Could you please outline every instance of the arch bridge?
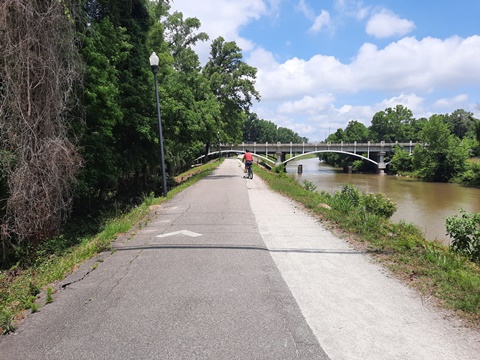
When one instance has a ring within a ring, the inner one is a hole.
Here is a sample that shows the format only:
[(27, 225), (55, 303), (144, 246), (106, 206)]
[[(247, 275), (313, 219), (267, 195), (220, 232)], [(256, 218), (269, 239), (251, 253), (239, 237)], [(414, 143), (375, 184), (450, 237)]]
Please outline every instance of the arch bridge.
[[(207, 155), (213, 155), (233, 153), (241, 154), (246, 152), (247, 149), (256, 157), (271, 165), (276, 165), (285, 164), (302, 156), (321, 153), (337, 153), (351, 155), (365, 160), (374, 163), (377, 167), (379, 174), (383, 174), (386, 168), (385, 155), (392, 151), (393, 147), (398, 145), (412, 153), (414, 147), (417, 143), (410, 142), (406, 143), (386, 143), (382, 141), (378, 143), (366, 142), (368, 143), (329, 143), (303, 143), (299, 144), (289, 143), (244, 143), (235, 145), (231, 144), (220, 144), (217, 151), (212, 151)], [(287, 160), (288, 153), (290, 155)], [(275, 160), (271, 159), (275, 156)]]

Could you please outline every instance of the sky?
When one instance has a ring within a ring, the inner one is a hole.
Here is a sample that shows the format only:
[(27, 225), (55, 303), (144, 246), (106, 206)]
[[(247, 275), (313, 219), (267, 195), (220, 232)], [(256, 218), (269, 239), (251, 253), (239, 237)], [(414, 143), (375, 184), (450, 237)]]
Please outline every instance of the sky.
[(254, 102), (251, 110), (260, 118), (291, 129), (312, 142), (322, 141), (339, 128), (345, 129), (349, 121), (356, 120), (368, 127), (375, 113), (397, 105), (403, 105), (412, 111), (415, 118), (429, 117), (434, 114), (448, 114), (458, 109), (472, 112), (480, 120), (480, 0), (474, 0), (250, 0), (172, 0), (170, 10), (182, 12), (185, 17), (195, 17), (201, 21), (200, 31), (206, 32), (211, 39), (195, 48), (203, 64), (208, 61), (211, 41), (221, 35), (227, 41), (234, 41), (242, 49), (243, 59), (246, 63), (257, 68), (255, 87), (261, 95), (261, 102)]

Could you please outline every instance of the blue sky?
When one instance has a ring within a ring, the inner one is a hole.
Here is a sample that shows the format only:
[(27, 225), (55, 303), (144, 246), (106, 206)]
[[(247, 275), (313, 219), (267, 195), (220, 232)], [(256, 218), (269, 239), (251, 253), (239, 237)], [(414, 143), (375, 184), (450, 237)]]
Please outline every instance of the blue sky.
[[(452, 112), (457, 109), (469, 111), (480, 117), (480, 0), (387, 0), (383, 1), (363, 0), (172, 0), (172, 11), (180, 11), (187, 17), (195, 17), (201, 20), (203, 30), (213, 39), (221, 35), (228, 41), (235, 41), (242, 50), (245, 61), (258, 69), (256, 87), (263, 99), (251, 108), (261, 118), (291, 129), (313, 142), (320, 141), (338, 128), (345, 128), (350, 120), (357, 120), (369, 126), (374, 113), (399, 104), (408, 107), (416, 118)], [(207, 62), (209, 54), (210, 41), (196, 47), (202, 62)]]

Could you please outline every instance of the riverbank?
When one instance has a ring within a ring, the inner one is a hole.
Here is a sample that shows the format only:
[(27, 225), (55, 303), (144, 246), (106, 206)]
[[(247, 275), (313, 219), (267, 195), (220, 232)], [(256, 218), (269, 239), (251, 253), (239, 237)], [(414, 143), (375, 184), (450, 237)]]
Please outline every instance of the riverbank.
[(425, 239), (421, 231), (416, 226), (403, 222), (395, 224), (384, 218), (371, 214), (365, 213), (348, 206), (344, 206), (327, 193), (308, 190), (297, 182), (293, 177), (280, 173), (269, 172), (257, 167), (254, 172), (265, 180), (272, 189), (298, 202), (320, 219), (331, 231), (347, 240), (358, 249), (365, 250), (372, 254), (378, 261), (391, 270), (393, 274), (427, 298), (435, 299), (436, 305), (450, 311), (474, 328), (480, 329), (480, 267), (467, 259), (453, 253), (445, 246), (435, 242), (430, 242)]
[[(445, 219), (459, 214), (460, 208), (470, 213), (480, 212), (480, 189), (463, 186), (459, 184), (423, 182), (417, 179), (401, 176), (381, 176), (374, 174), (348, 174), (339, 169), (333, 168), (314, 159), (302, 159), (287, 164), (287, 172), (294, 175), (297, 180), (301, 185), (306, 179), (317, 187), (317, 191), (325, 191), (332, 194), (346, 183), (353, 185), (362, 191), (369, 193), (382, 193), (397, 203), (397, 209), (392, 218), (393, 223), (403, 221), (417, 225), (422, 231), (427, 240), (439, 241), (446, 245), (450, 245), (451, 239), (446, 233)], [(303, 168), (303, 174), (297, 174), (297, 167), (301, 164)]]

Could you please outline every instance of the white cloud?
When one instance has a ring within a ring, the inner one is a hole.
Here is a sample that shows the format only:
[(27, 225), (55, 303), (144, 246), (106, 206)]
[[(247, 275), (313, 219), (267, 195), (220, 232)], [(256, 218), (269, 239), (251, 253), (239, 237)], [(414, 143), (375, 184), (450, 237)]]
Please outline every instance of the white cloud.
[[(220, 36), (224, 37), (226, 41), (235, 41), (242, 50), (248, 51), (254, 48), (254, 44), (250, 41), (241, 37), (239, 33), (240, 28), (253, 20), (257, 20), (264, 16), (278, 11), (279, 4), (278, 0), (271, 0), (267, 1), (261, 0), (231, 0), (227, 1), (221, 0), (198, 1), (184, 0), (176, 0), (171, 3), (171, 12), (176, 11), (182, 12), (185, 18), (190, 17), (197, 17), (201, 22), (201, 30), (207, 33), (211, 40), (215, 39)], [(195, 49), (203, 63), (208, 57), (210, 49), (210, 43), (200, 43)]]
[(324, 28), (329, 26), (331, 21), (330, 19), (330, 15), (327, 11), (323, 10), (322, 10), (321, 14), (316, 17), (312, 26), (309, 30), (311, 32), (318, 32), (322, 30)]
[(446, 98), (438, 99), (434, 104), (435, 107), (440, 108), (450, 108), (458, 105), (462, 105), (466, 103), (467, 102), (469, 98), (467, 94), (461, 94), (451, 98)]
[(329, 27), (331, 24), (331, 20), (329, 12), (323, 9), (318, 16), (315, 15), (315, 11), (304, 1), (306, 0), (300, 0), (296, 6), (296, 10), (302, 13), (305, 17), (313, 22), (312, 26), (310, 27), (309, 32), (318, 32), (325, 28)]
[(388, 99), (384, 99), (384, 100), (375, 106), (382, 111), (386, 108), (394, 108), (398, 105), (402, 105), (406, 107), (416, 114), (424, 112), (423, 104), (425, 99), (413, 93), (407, 94), (402, 94), (393, 97)]
[(296, 10), (304, 14), (304, 16), (308, 19), (313, 20), (315, 17), (315, 13), (313, 9), (304, 1), (306, 0), (300, 0), (296, 6)]
[(414, 30), (415, 26), (413, 22), (406, 19), (402, 19), (397, 15), (391, 12), (386, 10), (382, 10), (382, 11), (373, 15), (370, 19), (367, 24), (366, 29), (367, 34), (374, 36), (376, 38), (386, 38), (394, 36), (402, 36), (407, 34)]
[(353, 93), (363, 90), (378, 90), (388, 92), (410, 92), (415, 91), (430, 92), (441, 87), (453, 88), (465, 85), (477, 86), (480, 81), (480, 36), (473, 36), (466, 39), (455, 37), (444, 40), (428, 38), (419, 41), (414, 38), (405, 38), (380, 49), (372, 44), (364, 44), (359, 50), (357, 55), (350, 64), (344, 64), (332, 56), (316, 55), (308, 60), (293, 58), (283, 63), (278, 63), (265, 51), (259, 54), (253, 52), (248, 62), (259, 69), (257, 80), (257, 86), (264, 99), (280, 99), (294, 96), (298, 97), (332, 91), (340, 91), (346, 93)]
[(279, 113), (293, 114), (293, 113), (314, 115), (321, 111), (325, 110), (335, 99), (332, 94), (325, 94), (314, 97), (310, 96), (305, 96), (301, 99), (296, 101), (288, 101), (281, 104), (277, 109)]
[[(345, 128), (349, 120), (358, 120), (368, 126), (375, 112), (401, 104), (411, 109), (417, 118), (431, 115), (429, 103), (444, 111), (453, 111), (457, 106), (473, 111), (479, 99), (470, 99), (465, 95), (451, 95), (466, 92), (461, 87), (466, 86), (477, 90), (480, 82), (480, 36), (476, 35), (465, 38), (455, 36), (444, 39), (429, 37), (418, 39), (414, 37), (404, 37), (384, 47), (366, 43), (359, 47), (355, 56), (348, 62), (319, 53), (309, 58), (293, 57), (285, 61), (279, 61), (272, 49), (260, 46), (240, 36), (240, 30), (250, 22), (267, 17), (275, 17), (283, 0), (211, 0), (207, 2), (184, 0), (176, 0), (172, 3), (172, 10), (181, 9), (185, 17), (198, 17), (202, 23), (201, 31), (207, 32), (212, 39), (222, 35), (227, 41), (235, 41), (242, 49), (247, 63), (258, 68), (256, 87), (262, 97), (262, 102), (254, 105), (253, 109), (261, 118), (273, 121), (278, 125), (288, 127), (314, 141), (322, 139), (330, 127), (334, 131), (339, 127)], [(330, 12), (324, 11), (318, 16), (306, 0), (298, 0), (296, 9), (312, 22), (311, 31), (334, 30), (338, 26), (342, 26), (347, 18), (361, 20), (372, 14), (371, 8), (364, 6), (363, 0), (334, 0), (335, 9)], [(384, 9), (370, 17), (366, 28), (368, 33), (377, 38), (406, 35), (416, 27), (414, 23)], [(201, 44), (202, 50), (196, 49), (202, 59), (208, 58), (210, 44)], [(441, 91), (444, 98), (431, 100), (437, 90)]]
[(343, 16), (352, 17), (358, 20), (362, 20), (366, 18), (370, 12), (370, 7), (365, 7), (363, 4), (363, 0), (335, 0), (334, 5), (336, 10)]

